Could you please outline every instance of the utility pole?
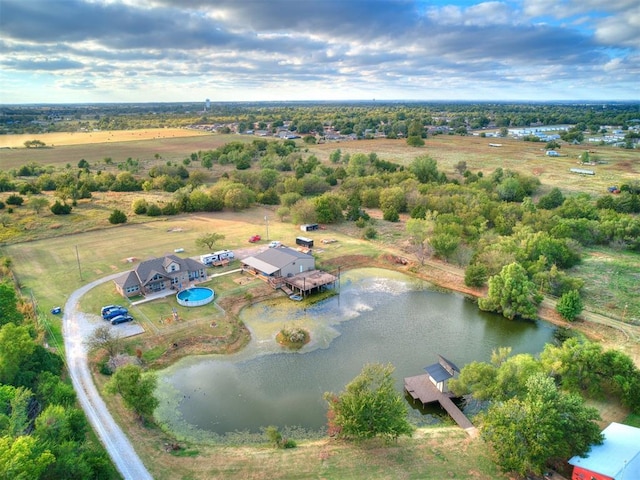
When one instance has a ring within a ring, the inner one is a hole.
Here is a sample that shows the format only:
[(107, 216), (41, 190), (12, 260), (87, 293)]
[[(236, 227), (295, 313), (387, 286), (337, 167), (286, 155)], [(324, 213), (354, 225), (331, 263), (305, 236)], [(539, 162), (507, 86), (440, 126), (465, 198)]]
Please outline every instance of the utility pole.
[(81, 266), (79, 258), (78, 247), (79, 246), (75, 245), (75, 249), (77, 261), (78, 268), (79, 272), (79, 276), (81, 281), (83, 280), (82, 277)]
[(269, 240), (269, 229), (268, 218), (265, 214), (264, 218), (266, 225), (266, 239)]

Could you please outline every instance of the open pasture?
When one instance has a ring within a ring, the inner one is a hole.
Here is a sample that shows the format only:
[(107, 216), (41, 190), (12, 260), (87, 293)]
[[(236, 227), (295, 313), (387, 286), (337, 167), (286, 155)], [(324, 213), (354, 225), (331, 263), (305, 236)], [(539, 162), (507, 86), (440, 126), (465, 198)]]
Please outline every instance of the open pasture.
[[(128, 135), (129, 131), (109, 132), (95, 132), (100, 134), (111, 133), (115, 135), (109, 140), (89, 142), (93, 137), (73, 137), (79, 133), (54, 134), (62, 137), (66, 135), (61, 143), (54, 147), (40, 148), (20, 148), (0, 149), (0, 170), (7, 170), (31, 163), (47, 166), (63, 167), (69, 164), (75, 167), (81, 159), (85, 159), (94, 169), (117, 172), (117, 164), (125, 161), (129, 158), (140, 161), (142, 171), (158, 164), (164, 164), (168, 161), (179, 163), (193, 152), (215, 149), (232, 141), (251, 141), (256, 137), (233, 135), (215, 135), (193, 130), (179, 129), (145, 130), (146, 134), (139, 137)], [(112, 158), (113, 165), (109, 166), (103, 161), (107, 158)], [(69, 143), (78, 138), (78, 143)], [(167, 130), (173, 132), (174, 135), (167, 134)], [(0, 141), (8, 136), (0, 136)], [(37, 135), (38, 140), (44, 136)], [(102, 136), (94, 140), (102, 140)], [(153, 133), (158, 133), (154, 138)]]
[[(640, 179), (640, 151), (607, 146), (581, 145), (562, 145), (559, 157), (549, 157), (545, 155), (545, 142), (530, 142), (509, 138), (484, 138), (477, 136), (439, 135), (427, 138), (425, 146), (417, 148), (408, 146), (405, 140), (381, 139), (319, 144), (309, 147), (309, 151), (316, 154), (320, 160), (327, 159), (331, 152), (339, 148), (342, 153), (376, 153), (379, 158), (408, 166), (414, 158), (420, 155), (427, 155), (436, 160), (440, 170), (446, 173), (449, 178), (462, 178), (453, 167), (460, 161), (466, 162), (467, 168), (473, 172), (482, 171), (486, 176), (498, 168), (508, 169), (524, 174), (538, 177), (542, 183), (542, 194), (554, 187), (558, 187), (566, 193), (576, 192), (584, 192), (595, 195), (606, 194), (609, 186)], [(589, 151), (592, 158), (597, 158), (604, 163), (591, 166), (578, 164), (578, 158), (584, 151)], [(595, 171), (595, 175), (591, 176), (570, 173), (570, 168), (581, 168)], [(503, 147), (490, 147), (489, 143), (499, 143)]]
[(75, 132), (60, 132), (36, 134), (13, 134), (0, 136), (0, 148), (24, 148), (24, 142), (36, 139), (42, 141), (47, 146), (44, 148), (51, 148), (63, 146), (92, 144), (103, 143), (112, 143), (147, 140), (154, 140), (172, 138), (182, 138), (196, 136), (207, 135), (205, 133), (197, 130), (193, 130), (178, 128), (168, 128), (160, 129), (153, 128), (149, 129), (102, 131), (103, 130)]

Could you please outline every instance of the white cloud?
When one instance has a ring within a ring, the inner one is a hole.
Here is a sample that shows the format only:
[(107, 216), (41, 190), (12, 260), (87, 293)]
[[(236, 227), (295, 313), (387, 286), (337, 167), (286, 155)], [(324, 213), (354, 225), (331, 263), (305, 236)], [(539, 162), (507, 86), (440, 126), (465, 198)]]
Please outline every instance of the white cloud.
[(71, 98), (78, 99), (85, 84), (87, 95), (104, 95), (103, 102), (132, 98), (154, 100), (161, 94), (166, 101), (193, 98), (223, 96), (222, 100), (271, 98), (291, 95), (291, 99), (322, 98), (432, 98), (447, 90), (471, 99), (476, 95), (541, 95), (541, 91), (529, 86), (533, 81), (548, 82), (549, 87), (571, 78), (574, 91), (589, 97), (599, 82), (586, 77), (601, 72), (604, 65), (616, 72), (619, 89), (631, 98), (638, 97), (636, 61), (629, 60), (638, 55), (640, 30), (638, 5), (626, 0), (549, 1), (545, 0), (491, 1), (470, 4), (465, 0), (451, 0), (448, 6), (422, 8), (418, 0), (375, 0), (361, 1), (327, 0), (277, 0), (267, 1), (207, 0), (66, 0), (51, 10), (49, 0), (1, 0), (3, 12), (0, 21), (0, 67), (15, 96), (20, 96), (19, 77), (26, 84), (49, 84), (56, 93), (71, 92)]

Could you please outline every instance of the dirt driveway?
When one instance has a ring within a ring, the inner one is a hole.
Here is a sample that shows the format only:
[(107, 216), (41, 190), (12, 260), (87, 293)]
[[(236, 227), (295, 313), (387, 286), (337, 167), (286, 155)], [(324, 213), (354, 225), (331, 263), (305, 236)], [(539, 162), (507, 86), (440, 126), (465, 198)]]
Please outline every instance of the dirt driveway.
[(153, 478), (144, 465), (126, 436), (111, 416), (94, 383), (89, 367), (85, 339), (100, 325), (102, 320), (95, 316), (85, 314), (79, 310), (78, 304), (81, 297), (97, 285), (112, 280), (122, 274), (118, 273), (103, 278), (86, 285), (71, 294), (65, 306), (63, 320), (63, 332), (67, 365), (78, 399), (91, 425), (105, 447), (114, 464), (124, 479), (139, 480), (149, 480)]

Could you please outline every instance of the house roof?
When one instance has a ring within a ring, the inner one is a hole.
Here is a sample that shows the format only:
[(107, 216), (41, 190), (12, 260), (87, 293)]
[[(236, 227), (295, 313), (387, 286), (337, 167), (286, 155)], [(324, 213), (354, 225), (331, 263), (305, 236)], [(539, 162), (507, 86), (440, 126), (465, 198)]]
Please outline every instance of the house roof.
[(243, 263), (264, 273), (270, 275), (274, 273), (299, 259), (313, 259), (313, 256), (287, 247), (279, 247), (275, 248), (270, 248), (254, 256), (243, 259)]
[(128, 271), (119, 277), (113, 280), (115, 283), (123, 289), (125, 289), (128, 287), (134, 286), (139, 284), (138, 278), (133, 271)]
[(603, 444), (592, 446), (586, 458), (575, 456), (569, 460), (569, 464), (618, 480), (640, 478), (640, 428), (619, 424), (614, 422), (603, 430), (604, 440)]
[(157, 274), (167, 277), (171, 276), (165, 269), (166, 266), (173, 262), (177, 263), (180, 267), (180, 271), (190, 271), (203, 269), (205, 266), (199, 262), (190, 258), (183, 259), (175, 255), (168, 255), (152, 259), (141, 262), (134, 270), (140, 279), (141, 283), (145, 284)]
[(191, 272), (200, 270), (206, 268), (202, 263), (190, 258), (181, 258), (175, 255), (167, 255), (165, 256), (143, 261), (132, 270), (115, 279), (115, 283), (124, 288), (138, 284), (147, 285), (153, 278), (156, 274), (166, 278), (170, 278), (179, 272), (167, 272), (164, 268), (174, 262), (180, 266), (180, 272), (190, 271)]

